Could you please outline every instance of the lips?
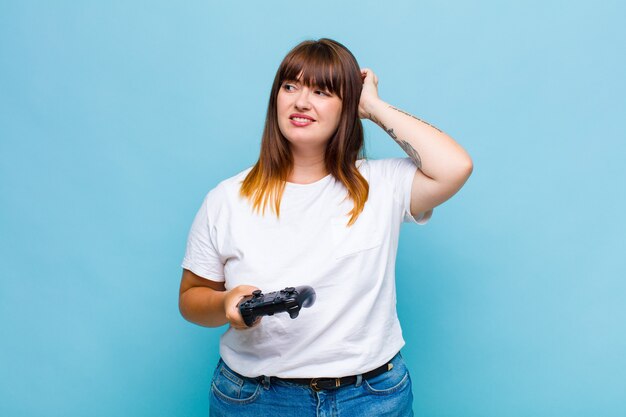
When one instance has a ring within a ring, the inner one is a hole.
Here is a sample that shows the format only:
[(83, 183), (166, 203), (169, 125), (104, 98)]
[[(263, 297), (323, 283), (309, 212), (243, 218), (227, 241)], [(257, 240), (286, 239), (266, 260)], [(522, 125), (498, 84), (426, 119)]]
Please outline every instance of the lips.
[(315, 119), (310, 116), (302, 114), (292, 114), (289, 116), (290, 120), (300, 123), (310, 123), (315, 121)]

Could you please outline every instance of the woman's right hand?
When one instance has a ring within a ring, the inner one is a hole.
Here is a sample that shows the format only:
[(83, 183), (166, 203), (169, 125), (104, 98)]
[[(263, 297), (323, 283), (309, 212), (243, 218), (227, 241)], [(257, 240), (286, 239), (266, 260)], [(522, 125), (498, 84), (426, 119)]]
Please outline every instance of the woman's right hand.
[[(236, 287), (235, 287), (228, 291), (224, 299), (224, 306), (226, 318), (232, 327), (239, 330), (248, 329), (248, 327), (243, 320), (238, 307), (239, 302), (246, 296), (252, 295), (252, 291), (260, 289), (256, 287), (247, 285), (241, 285)], [(260, 316), (252, 326), (257, 326), (261, 319)]]

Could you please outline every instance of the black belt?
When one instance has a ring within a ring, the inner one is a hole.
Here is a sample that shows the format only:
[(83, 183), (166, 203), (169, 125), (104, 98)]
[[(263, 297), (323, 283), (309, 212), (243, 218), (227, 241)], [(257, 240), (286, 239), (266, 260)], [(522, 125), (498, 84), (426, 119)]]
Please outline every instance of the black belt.
[[(277, 380), (305, 385), (309, 386), (315, 391), (327, 390), (340, 388), (340, 387), (354, 384), (357, 380), (357, 375), (356, 375), (339, 378), (284, 378), (270, 377)], [(389, 362), (369, 372), (362, 374), (362, 378), (366, 380), (382, 374), (392, 369), (393, 367), (393, 363)], [(259, 380), (265, 379), (262, 376), (257, 378)]]

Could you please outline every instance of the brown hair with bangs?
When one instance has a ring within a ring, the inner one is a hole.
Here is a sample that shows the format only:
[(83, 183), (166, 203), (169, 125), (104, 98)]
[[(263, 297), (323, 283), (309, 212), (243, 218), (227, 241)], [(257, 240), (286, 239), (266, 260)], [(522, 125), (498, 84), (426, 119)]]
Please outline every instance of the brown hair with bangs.
[(353, 200), (354, 204), (348, 226), (354, 223), (363, 209), (369, 193), (369, 184), (354, 165), (357, 159), (365, 158), (364, 149), (363, 128), (358, 113), (358, 106), (363, 83), (360, 68), (354, 56), (345, 46), (331, 39), (323, 38), (317, 41), (309, 40), (296, 45), (286, 56), (279, 67), (272, 86), (263, 134), (259, 159), (243, 181), (240, 190), (240, 195), (252, 201), (254, 210), (262, 209), (263, 215), (269, 201), (273, 200), (273, 207), (278, 219), (280, 212), (280, 203), (287, 179), (293, 168), (293, 159), (288, 140), (282, 134), (279, 128), (277, 110), (277, 96), (283, 82), (298, 79), (309, 87), (315, 86), (338, 95), (342, 102), (342, 107), (339, 125), (327, 144), (325, 151), (325, 167), (335, 179), (344, 184), (347, 190), (347, 196)]

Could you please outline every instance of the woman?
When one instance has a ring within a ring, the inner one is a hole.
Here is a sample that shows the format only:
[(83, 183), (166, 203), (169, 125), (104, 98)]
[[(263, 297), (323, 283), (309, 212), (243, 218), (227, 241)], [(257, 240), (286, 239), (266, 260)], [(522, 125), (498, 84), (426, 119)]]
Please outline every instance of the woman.
[[(221, 358), (214, 372), (209, 406), (212, 416), (280, 416), (344, 415), (411, 416), (411, 378), (399, 352), (404, 343), (395, 308), (395, 259), (401, 222), (427, 223), (433, 208), (457, 193), (472, 172), (471, 158), (453, 139), (435, 127), (382, 101), (377, 94), (377, 77), (370, 69), (360, 69), (354, 56), (341, 44), (329, 39), (302, 42), (287, 54), (277, 71), (271, 92), (258, 163), (219, 184), (208, 193), (193, 223), (187, 243), (179, 301), (181, 314), (189, 321), (207, 327), (231, 325), (219, 342)], [(248, 329), (239, 313), (238, 302), (259, 288), (265, 293), (307, 284), (315, 289), (317, 301), (293, 320), (285, 313), (262, 318)], [(408, 158), (364, 160), (361, 117), (377, 123), (408, 154)]]

